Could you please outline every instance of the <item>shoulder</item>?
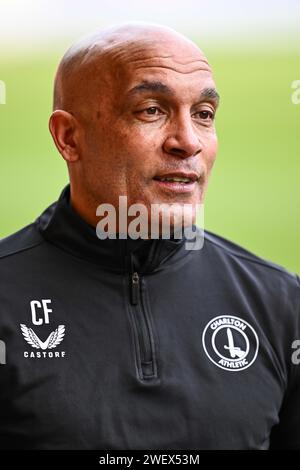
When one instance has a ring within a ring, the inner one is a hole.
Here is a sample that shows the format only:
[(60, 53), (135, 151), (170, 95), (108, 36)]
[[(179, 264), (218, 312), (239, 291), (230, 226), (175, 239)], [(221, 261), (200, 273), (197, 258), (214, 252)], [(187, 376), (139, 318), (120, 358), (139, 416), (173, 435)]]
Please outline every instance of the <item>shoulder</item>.
[(35, 223), (32, 223), (13, 234), (0, 240), (0, 262), (5, 259), (18, 256), (20, 254), (31, 250), (45, 242), (37, 229)]
[(209, 231), (205, 231), (205, 243), (207, 248), (212, 250), (220, 256), (230, 261), (235, 262), (249, 271), (254, 271), (270, 278), (281, 278), (293, 284), (297, 287), (300, 287), (300, 277), (295, 273), (288, 270), (282, 266), (259, 256), (237, 244), (221, 236)]

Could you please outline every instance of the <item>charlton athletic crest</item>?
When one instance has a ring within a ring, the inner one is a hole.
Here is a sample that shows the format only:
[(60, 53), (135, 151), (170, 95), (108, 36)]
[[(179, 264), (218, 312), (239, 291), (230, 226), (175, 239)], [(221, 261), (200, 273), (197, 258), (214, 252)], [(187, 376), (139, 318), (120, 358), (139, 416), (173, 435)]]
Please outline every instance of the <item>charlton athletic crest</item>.
[(258, 336), (252, 326), (244, 320), (235, 316), (229, 315), (222, 315), (212, 319), (206, 326), (203, 332), (202, 341), (204, 350), (209, 359), (217, 366), (223, 369), (231, 371), (241, 371), (251, 366), (254, 362), (258, 354), (259, 344)]

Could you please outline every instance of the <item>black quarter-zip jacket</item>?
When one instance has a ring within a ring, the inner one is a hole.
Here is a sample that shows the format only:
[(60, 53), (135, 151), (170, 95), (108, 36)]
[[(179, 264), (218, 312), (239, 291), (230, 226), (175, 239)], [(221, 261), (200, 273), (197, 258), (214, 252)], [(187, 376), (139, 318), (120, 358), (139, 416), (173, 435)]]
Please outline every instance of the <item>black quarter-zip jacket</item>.
[(0, 338), (1, 342), (0, 371), (0, 449), (243, 449), (300, 448), (300, 365), (291, 357), (298, 354), (292, 347), (294, 340), (300, 339), (299, 324), (300, 293), (298, 276), (287, 271), (206, 230), (202, 250), (187, 250), (184, 237), (178, 240), (99, 240), (94, 228), (83, 221), (70, 205), (69, 185), (62, 193), (58, 202), (49, 207), (35, 222), (0, 242)]

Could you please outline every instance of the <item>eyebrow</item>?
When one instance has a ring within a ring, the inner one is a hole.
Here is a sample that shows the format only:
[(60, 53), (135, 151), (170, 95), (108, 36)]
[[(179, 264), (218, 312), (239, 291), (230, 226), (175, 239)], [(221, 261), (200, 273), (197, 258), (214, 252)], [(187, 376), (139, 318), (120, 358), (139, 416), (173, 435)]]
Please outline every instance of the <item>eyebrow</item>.
[(150, 91), (154, 92), (158, 92), (170, 95), (174, 95), (174, 94), (173, 90), (166, 85), (159, 81), (144, 81), (129, 90), (128, 94), (131, 95), (139, 94), (140, 93)]
[(204, 99), (215, 101), (218, 104), (220, 100), (220, 96), (216, 89), (214, 88), (206, 88), (201, 92), (200, 97), (200, 101)]
[[(174, 91), (167, 85), (159, 81), (142, 81), (141, 83), (135, 86), (129, 90), (128, 95), (133, 96), (142, 93), (151, 91), (152, 92), (156, 92), (164, 94), (171, 96), (175, 95)], [(211, 87), (203, 89), (200, 95), (199, 102), (205, 99), (207, 100), (216, 102), (218, 105), (220, 98), (220, 96), (216, 89)]]

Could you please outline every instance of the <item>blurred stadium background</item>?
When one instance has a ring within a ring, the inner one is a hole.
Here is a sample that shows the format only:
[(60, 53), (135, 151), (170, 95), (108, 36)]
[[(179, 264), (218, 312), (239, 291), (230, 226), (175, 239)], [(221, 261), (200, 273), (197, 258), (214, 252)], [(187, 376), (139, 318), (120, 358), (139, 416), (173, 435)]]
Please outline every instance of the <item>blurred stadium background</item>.
[(206, 53), (213, 67), (221, 101), (216, 121), (219, 138), (219, 151), (206, 200), (205, 217), (206, 228), (238, 243), (259, 255), (300, 274), (300, 252), (298, 245), (300, 234), (300, 106), (292, 103), (292, 82), (300, 79), (300, 2), (296, 0), (277, 1), (195, 0), (110, 1), (42, 0), (0, 0), (0, 79), (6, 84), (6, 105), (0, 104), (0, 238), (30, 223), (48, 205), (56, 199), (68, 179), (65, 164), (55, 149), (48, 132), (48, 118), (51, 111), (52, 83), (57, 63), (66, 49), (74, 40), (92, 30), (112, 23), (135, 20), (152, 21), (169, 25), (193, 38)]

